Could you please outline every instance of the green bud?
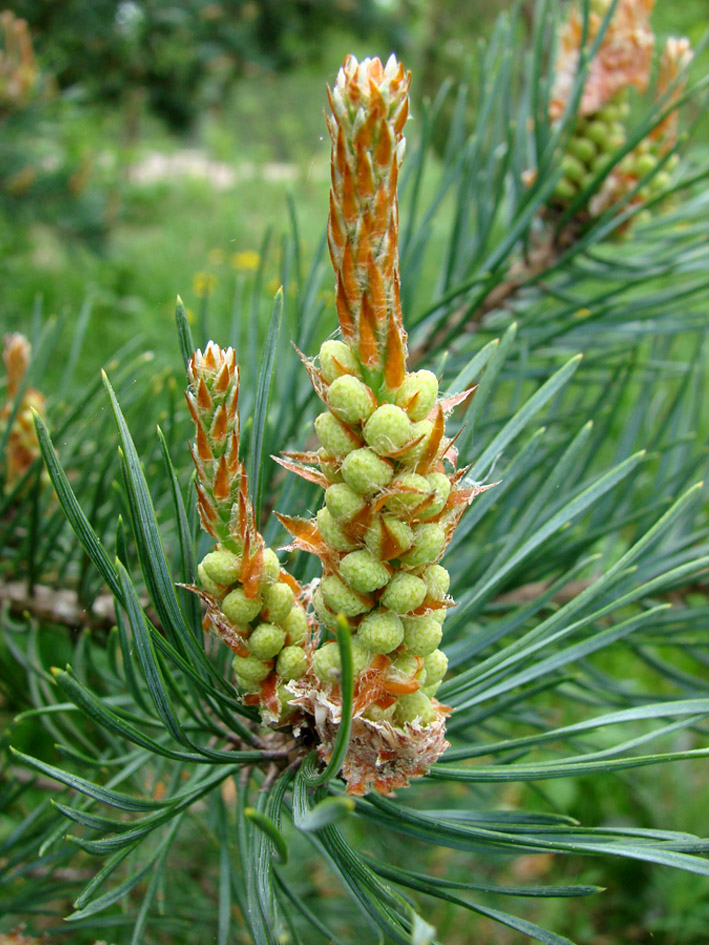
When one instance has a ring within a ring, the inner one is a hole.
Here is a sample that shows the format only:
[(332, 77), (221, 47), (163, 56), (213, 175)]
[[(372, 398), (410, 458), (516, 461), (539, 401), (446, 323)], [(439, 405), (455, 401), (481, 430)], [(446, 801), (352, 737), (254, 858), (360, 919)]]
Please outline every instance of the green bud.
[(382, 562), (378, 560), (367, 549), (360, 549), (347, 554), (340, 563), (340, 574), (345, 583), (356, 592), (363, 594), (368, 594), (388, 583), (390, 576), (390, 571)]
[(289, 585), (284, 582), (276, 582), (265, 589), (263, 593), (264, 609), (268, 611), (268, 620), (273, 623), (280, 624), (288, 617), (294, 602), (294, 594)]
[(594, 175), (594, 176), (599, 173), (605, 170), (608, 166), (609, 160), (606, 154), (601, 154), (592, 162), (591, 169)]
[(448, 665), (448, 658), (444, 652), (438, 648), (424, 658), (424, 666), (427, 672), (427, 684), (431, 685), (443, 679), (447, 671)]
[(665, 164), (665, 168), (668, 173), (672, 173), (678, 167), (680, 159), (679, 155), (676, 153), (672, 153), (668, 158)]
[(396, 707), (396, 702), (386, 708), (379, 707), (376, 703), (369, 706), (363, 713), (363, 717), (373, 722), (380, 722), (392, 720)]
[(350, 430), (337, 420), (331, 412), (323, 412), (316, 419), (314, 425), (316, 434), (324, 448), (335, 457), (343, 457), (359, 446), (360, 442)]
[(394, 575), (381, 597), (381, 603), (387, 608), (397, 614), (405, 615), (421, 606), (426, 596), (426, 586), (422, 579), (411, 574), (401, 572)]
[(577, 189), (567, 178), (561, 177), (557, 182), (552, 192), (554, 196), (563, 200), (571, 200), (576, 195)]
[(331, 684), (339, 682), (341, 671), (341, 663), (339, 649), (336, 643), (329, 642), (313, 652), (312, 663), (313, 670), (318, 678), (322, 682)]
[(593, 160), (597, 153), (595, 145), (587, 138), (573, 136), (568, 143), (568, 149), (570, 154), (587, 166)]
[(418, 678), (424, 671), (423, 667), (413, 653), (407, 652), (403, 652), (396, 656), (389, 668), (389, 674), (404, 680)]
[(427, 697), (432, 698), (435, 694), (441, 685), (441, 681), (439, 681), (430, 685), (423, 686), (420, 691), (424, 693)]
[(371, 609), (372, 604), (362, 600), (360, 596), (348, 587), (338, 576), (333, 574), (323, 578), (320, 586), (325, 603), (337, 614), (341, 613), (346, 617), (353, 617), (366, 612)]
[(289, 692), (286, 686), (282, 683), (277, 688), (277, 696), (281, 706), (281, 719), (284, 720), (295, 712), (297, 707), (290, 704), (290, 700), (294, 698), (292, 693)]
[(649, 185), (653, 195), (665, 190), (670, 184), (670, 175), (664, 171), (660, 171), (650, 180)]
[(267, 677), (271, 669), (271, 665), (263, 662), (259, 659), (252, 655), (248, 657), (235, 656), (232, 661), (232, 667), (236, 675), (254, 683), (259, 682)]
[(202, 586), (208, 593), (217, 598), (221, 598), (225, 588), (211, 579), (203, 565), (199, 563), (198, 570), (198, 575), (199, 581)]
[(420, 617), (404, 618), (404, 641), (408, 651), (419, 656), (428, 656), (437, 648), (441, 641), (442, 635), (442, 627), (438, 620), (430, 615), (425, 615)]
[(322, 448), (318, 452), (318, 460), (322, 472), (330, 483), (342, 483), (342, 478), (340, 471), (340, 460), (326, 450)]
[(565, 154), (561, 163), (563, 174), (567, 179), (576, 183), (581, 183), (586, 172), (586, 166), (571, 154)]
[(351, 426), (355, 426), (366, 421), (375, 410), (375, 400), (369, 388), (357, 378), (351, 375), (343, 375), (332, 382), (328, 390), (327, 400), (330, 410), (341, 420)]
[(599, 110), (598, 115), (601, 120), (610, 124), (616, 123), (621, 116), (619, 107), (612, 103), (608, 103)]
[(446, 534), (439, 524), (432, 523), (423, 523), (414, 526), (414, 542), (411, 548), (401, 559), (410, 567), (418, 567), (429, 564), (433, 564), (442, 554), (446, 543)]
[(281, 625), (286, 633), (286, 639), (288, 644), (300, 644), (305, 640), (308, 630), (308, 621), (304, 610), (300, 606), (296, 605), (291, 608), (291, 610)]
[(390, 541), (394, 547), (386, 547), (387, 559), (398, 557), (410, 548), (413, 542), (413, 531), (410, 526), (391, 514), (385, 514), (376, 517), (372, 524), (367, 530), (364, 537), (365, 545), (375, 557), (381, 560), (385, 552), (385, 538), (387, 545)]
[(328, 510), (333, 518), (339, 522), (349, 522), (360, 512), (364, 509), (366, 501), (345, 483), (338, 483), (330, 486), (325, 493), (325, 502)]
[(276, 671), (286, 681), (298, 679), (305, 675), (308, 666), (306, 654), (302, 648), (298, 646), (286, 646), (280, 652), (276, 664)]
[(259, 691), (260, 687), (259, 681), (235, 674), (235, 679), (238, 686), (241, 691), (246, 693), (257, 692)]
[(356, 634), (351, 641), (351, 649), (353, 669), (353, 675), (356, 677), (369, 667), (372, 661), (373, 655), (372, 651), (359, 638), (359, 634)]
[(425, 477), (429, 485), (429, 491), (434, 492), (434, 498), (431, 505), (417, 513), (419, 519), (431, 519), (439, 515), (447, 503), (451, 489), (450, 479), (443, 473), (432, 473)]
[(586, 130), (586, 136), (593, 141), (596, 145), (605, 150), (610, 133), (610, 129), (607, 123), (599, 120), (595, 120), (588, 123)]
[(360, 371), (356, 358), (348, 345), (338, 340), (326, 340), (321, 346), (319, 354), (320, 370), (326, 382), (330, 384), (338, 377), (346, 374), (359, 375)]
[(413, 445), (398, 457), (399, 462), (407, 466), (414, 466), (420, 459), (428, 447), (433, 429), (433, 423), (429, 420), (425, 419), (412, 424), (411, 433), (411, 438), (415, 445)]
[(285, 641), (285, 632), (279, 627), (271, 623), (261, 623), (252, 633), (248, 639), (249, 647), (251, 654), (261, 660), (268, 660), (273, 658), (280, 652), (284, 645)]
[(263, 588), (277, 581), (280, 575), (280, 562), (276, 553), (270, 548), (265, 548), (263, 554), (262, 569), (262, 573), (260, 581), (260, 587)]
[(253, 599), (247, 599), (242, 587), (237, 587), (228, 594), (224, 599), (221, 605), (222, 612), (234, 623), (240, 626), (247, 624), (255, 618), (259, 613), (263, 605), (260, 596)]
[(389, 653), (400, 645), (404, 636), (403, 624), (399, 616), (395, 613), (385, 610), (379, 610), (364, 617), (357, 630), (357, 638), (362, 644), (374, 653)]
[(427, 588), (427, 596), (436, 601), (443, 601), (450, 587), (450, 576), (448, 571), (443, 567), (434, 563), (428, 567), (422, 572), (421, 576), (425, 583)]
[(363, 432), (365, 440), (368, 444), (378, 455), (387, 456), (397, 452), (403, 448), (411, 439), (411, 422), (404, 410), (393, 404), (387, 403), (377, 408), (366, 423)]
[(416, 722), (423, 725), (427, 725), (435, 720), (436, 716), (435, 710), (429, 697), (420, 690), (414, 693), (402, 696), (395, 705), (394, 722), (399, 725)]
[(334, 631), (337, 625), (337, 614), (328, 607), (323, 597), (321, 588), (318, 588), (313, 595), (313, 607), (317, 618), (320, 623), (329, 630)]
[(393, 477), (393, 467), (389, 462), (381, 458), (370, 449), (362, 448), (353, 451), (346, 457), (342, 465), (341, 471), (344, 481), (357, 493), (361, 495), (370, 495), (381, 490), (388, 485)]
[(643, 177), (652, 172), (657, 167), (657, 160), (655, 156), (649, 153), (645, 153), (634, 157), (633, 164), (633, 172), (639, 177)]
[(321, 536), (328, 545), (335, 550), (340, 551), (352, 551), (358, 546), (349, 538), (335, 521), (327, 508), (322, 508), (317, 514), (317, 523)]
[(234, 585), (239, 578), (241, 567), (241, 559), (234, 554), (225, 550), (219, 550), (208, 553), (203, 559), (201, 565), (208, 576), (212, 581), (224, 586)]
[(396, 393), (396, 404), (405, 410), (412, 421), (417, 422), (426, 418), (435, 404), (438, 396), (438, 381), (434, 373), (428, 370), (421, 370), (406, 375), (403, 383)]
[(602, 147), (609, 155), (623, 147), (626, 141), (624, 134), (616, 133), (612, 133), (606, 140)]
[(405, 472), (395, 476), (391, 483), (391, 488), (403, 487), (413, 491), (398, 492), (390, 496), (385, 503), (386, 508), (396, 515), (402, 517), (408, 517), (415, 508), (433, 491), (428, 481), (425, 477), (412, 472)]

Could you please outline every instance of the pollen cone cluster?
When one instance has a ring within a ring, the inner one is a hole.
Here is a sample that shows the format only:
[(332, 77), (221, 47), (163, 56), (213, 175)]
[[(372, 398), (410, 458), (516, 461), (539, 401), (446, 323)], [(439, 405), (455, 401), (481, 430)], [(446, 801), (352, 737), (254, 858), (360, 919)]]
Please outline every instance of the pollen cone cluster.
[(408, 374), (399, 296), (396, 178), (403, 149), (402, 127), (408, 112), (408, 78), (392, 56), (385, 68), (378, 59), (360, 62), (349, 56), (330, 95), (333, 112), (329, 124), (333, 144), (330, 241), (336, 279), (341, 338), (326, 341), (308, 371), (325, 409), (314, 422), (321, 449), (315, 452), (285, 454), (280, 464), (324, 488), (324, 503), (312, 521), (279, 516), (294, 537), (293, 546), (319, 556), (324, 574), (312, 602), (324, 635), (322, 645), (314, 651), (309, 672), (293, 686), (299, 704), (314, 716), (324, 758), (328, 757), (340, 720), (340, 654), (332, 636), (340, 613), (347, 619), (351, 632), (355, 687), (352, 738), (343, 769), (350, 793), (388, 792), (425, 773), (447, 745), (444, 735), (447, 710), (434, 697), (447, 669), (447, 658), (439, 646), (450, 599), (448, 572), (439, 563), (460, 518), (476, 491), (461, 484), (465, 470), (457, 471), (455, 446), (445, 433), (445, 415), (468, 394), (441, 401), (436, 376), (425, 369)]
[[(576, 120), (562, 162), (563, 175), (558, 182), (552, 198), (552, 206), (562, 211), (591, 183), (596, 175), (610, 168), (599, 189), (582, 212), (594, 219), (622, 201), (647, 177), (647, 183), (629, 198), (622, 208), (640, 206), (667, 189), (677, 158), (673, 155), (658, 172), (658, 163), (677, 143), (678, 112), (674, 110), (615, 165), (612, 156), (627, 143), (629, 111), (628, 90), (633, 87), (644, 93), (649, 83), (655, 39), (649, 19), (655, 0), (619, 0), (586, 77)], [(583, 30), (583, 16), (576, 6), (571, 11), (560, 35), (560, 52), (555, 69), (555, 81), (549, 109), (551, 120), (560, 120), (567, 105), (578, 69)], [(680, 77), (692, 58), (688, 40), (669, 39), (663, 52), (657, 91), (659, 108), (665, 108), (677, 100), (682, 89)], [(611, 4), (609, 0), (592, 0), (588, 24), (587, 48), (594, 43)]]
[[(39, 448), (36, 437), (32, 411), (37, 410), (40, 415), (44, 415), (45, 397), (38, 391), (29, 387), (24, 390), (6, 445), (6, 489), (11, 489), (19, 481), (39, 455)], [(15, 410), (17, 399), (31, 358), (31, 346), (26, 337), (18, 332), (4, 336), (3, 359), (7, 376), (6, 401), (0, 412), (0, 437), (4, 436), (9, 422)]]
[(247, 704), (259, 706), (264, 721), (275, 724), (294, 714), (286, 684), (303, 676), (308, 668), (311, 634), (298, 583), (281, 568), (276, 552), (267, 547), (254, 522), (254, 511), (248, 496), (246, 473), (239, 456), (239, 421), (238, 408), (239, 374), (233, 349), (223, 350), (211, 341), (204, 352), (196, 351), (188, 367), (187, 402), (197, 431), (192, 450), (197, 473), (198, 505), (203, 528), (218, 542), (215, 550), (207, 554), (197, 569), (201, 588), (194, 588), (206, 605), (205, 627), (224, 641), (235, 653), (233, 664), (236, 680)]

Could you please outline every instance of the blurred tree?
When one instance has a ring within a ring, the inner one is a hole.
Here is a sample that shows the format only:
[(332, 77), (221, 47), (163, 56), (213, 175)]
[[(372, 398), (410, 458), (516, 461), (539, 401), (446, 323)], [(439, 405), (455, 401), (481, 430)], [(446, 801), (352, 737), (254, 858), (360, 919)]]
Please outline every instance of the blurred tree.
[(151, 108), (177, 130), (187, 128), (201, 108), (219, 101), (233, 82), (251, 71), (283, 71), (300, 63), (318, 61), (327, 44), (323, 41), (329, 30), (345, 28), (361, 36), (379, 31), (391, 38), (395, 27), (395, 15), (375, 0), (196, 0), (120, 0), (76, 0), (72, 2), (17, 0), (17, 13), (26, 18), (35, 37), (38, 55), (55, 76), (61, 88), (78, 87), (92, 100), (133, 102), (144, 93)]

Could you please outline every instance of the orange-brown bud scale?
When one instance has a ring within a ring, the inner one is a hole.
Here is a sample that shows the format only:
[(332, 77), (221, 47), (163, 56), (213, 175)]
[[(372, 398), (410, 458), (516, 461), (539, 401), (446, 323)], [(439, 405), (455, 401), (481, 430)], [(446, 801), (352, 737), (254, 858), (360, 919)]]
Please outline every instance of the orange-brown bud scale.
[(11, 333), (4, 336), (3, 359), (7, 376), (6, 402), (0, 410), (0, 437), (15, 412), (15, 417), (6, 442), (6, 485), (9, 490), (25, 475), (40, 454), (31, 411), (36, 410), (40, 415), (44, 415), (45, 399), (41, 393), (32, 387), (26, 387), (18, 406), (17, 399), (30, 363), (31, 353), (31, 345), (25, 336), (19, 333)]

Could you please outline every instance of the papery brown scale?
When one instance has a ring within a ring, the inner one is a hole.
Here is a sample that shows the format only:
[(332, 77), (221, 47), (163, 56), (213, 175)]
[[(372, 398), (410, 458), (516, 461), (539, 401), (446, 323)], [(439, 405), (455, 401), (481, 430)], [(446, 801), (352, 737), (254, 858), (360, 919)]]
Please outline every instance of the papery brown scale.
[(214, 457), (206, 434), (200, 424), (196, 425), (197, 443), (197, 449), (200, 460), (205, 463), (212, 461)]
[(204, 363), (209, 370), (214, 371), (217, 367), (217, 361), (215, 355), (215, 349), (218, 350), (217, 346), (212, 343), (207, 345), (203, 358)]
[[(334, 115), (335, 110), (333, 101), (332, 92), (329, 86), (326, 83), (326, 92), (330, 108)], [(326, 121), (328, 125), (328, 128), (330, 128), (330, 121), (326, 114)]]
[(360, 294), (359, 285), (356, 276), (355, 264), (351, 247), (349, 242), (347, 242), (344, 249), (341, 276), (346, 298), (350, 307), (357, 302)]
[(210, 437), (214, 440), (220, 442), (225, 439), (228, 431), (226, 406), (222, 403), (215, 413), (210, 432)]
[(261, 700), (261, 704), (267, 708), (277, 718), (280, 713), (280, 708), (277, 693), (276, 674), (273, 672), (262, 681), (260, 690)]
[(238, 433), (239, 429), (238, 408), (239, 380), (239, 376), (237, 372), (236, 379), (236, 383), (233, 389), (230, 393), (225, 403), (227, 414), (227, 423), (229, 427), (234, 427)]
[(393, 281), (393, 291), (394, 297), (393, 314), (400, 329), (405, 342), (408, 336), (403, 327), (403, 319), (401, 306), (400, 285), (400, 276), (398, 268), (395, 269)]
[(219, 461), (214, 483), (213, 491), (216, 499), (222, 501), (229, 498), (231, 490), (230, 487), (231, 485), (228, 470), (228, 466), (226, 458), (223, 454)]
[(346, 147), (343, 130), (338, 125), (338, 131), (334, 159), (332, 163), (334, 169), (339, 174), (340, 180), (344, 180), (344, 177), (347, 166), (346, 155)]
[[(291, 344), (298, 355), (305, 368), (312, 385), (319, 398), (325, 403), (327, 403), (327, 386), (321, 373), (315, 367), (313, 362), (302, 353), (294, 343)], [(346, 335), (345, 328), (341, 325), (344, 335)]]
[(198, 412), (196, 403), (192, 395), (189, 391), (185, 391), (185, 396), (190, 414), (193, 421), (196, 425), (200, 425), (200, 420)]
[(373, 322), (373, 315), (367, 294), (363, 295), (359, 324), (358, 352), (361, 363), (368, 367), (376, 366), (379, 362), (379, 346)]
[[(397, 199), (398, 177), (399, 169), (397, 161), (394, 161), (391, 166), (391, 171), (388, 183), (388, 200), (389, 206), (395, 208), (395, 213), (398, 206)], [(399, 221), (395, 221), (397, 226)]]
[(263, 571), (263, 561), (264, 551), (263, 544), (259, 542), (259, 546), (253, 556), (249, 557), (246, 551), (246, 544), (243, 555), (241, 573), (240, 577), (243, 586), (244, 594), (247, 599), (252, 600), (256, 598), (258, 594), (260, 581)]
[(371, 251), (367, 259), (370, 298), (377, 322), (381, 322), (385, 319), (387, 310), (387, 304), (385, 287), (381, 273), (374, 260)]
[(384, 679), (384, 690), (394, 695), (400, 695), (411, 694), (417, 691), (421, 687), (416, 679), (400, 681), (390, 678)]
[(360, 198), (368, 198), (374, 193), (375, 185), (374, 175), (369, 154), (364, 150), (359, 150), (357, 157), (357, 165), (356, 188)]
[(402, 131), (409, 114), (409, 103), (408, 98), (405, 98), (396, 115), (394, 122), (394, 130), (397, 140), (402, 132)]
[(350, 228), (356, 224), (358, 216), (358, 204), (352, 172), (349, 167), (349, 165), (345, 165), (342, 182), (341, 205), (342, 213), (346, 223)]
[(358, 269), (366, 267), (371, 254), (369, 235), (364, 225), (360, 225), (358, 236), (359, 237), (355, 255), (355, 264)]
[(293, 590), (296, 597), (302, 592), (302, 588), (299, 582), (285, 570), (281, 568), (279, 576), (279, 581), (288, 585)]
[(385, 369), (385, 381), (390, 390), (397, 390), (404, 381), (406, 374), (406, 355), (401, 330), (392, 316), (388, 324), (387, 347)]
[(423, 471), (428, 469), (437, 457), (440, 445), (444, 432), (444, 415), (440, 405), (436, 405), (436, 411), (433, 423), (433, 428), (430, 435), (429, 441), (423, 454), (416, 466), (416, 472)]
[(389, 198), (387, 189), (384, 182), (380, 182), (377, 192), (374, 205), (373, 234), (379, 241), (386, 233), (389, 225)]
[(332, 193), (330, 193), (330, 215), (329, 219), (330, 227), (330, 237), (335, 247), (341, 251), (344, 246), (346, 237), (340, 224), (339, 215)]
[(295, 474), (308, 481), (318, 485), (325, 489), (331, 484), (326, 476), (320, 471), (289, 460), (274, 456), (274, 461), (287, 470)]
[(338, 283), (336, 295), (336, 309), (338, 317), (338, 321), (344, 337), (348, 341), (352, 342), (355, 336), (354, 325), (354, 320), (350, 310), (342, 278), (338, 274)]
[(376, 117), (372, 113), (368, 113), (367, 118), (358, 132), (356, 140), (358, 146), (370, 152), (372, 144), (374, 138), (374, 134), (377, 121)]
[(387, 524), (385, 519), (382, 519), (381, 526), (382, 530), (381, 553), (381, 557), (383, 561), (387, 561), (399, 557), (405, 550), (397, 540)]
[(376, 121), (378, 121), (386, 116), (386, 106), (376, 82), (370, 77), (369, 84), (369, 92), (370, 96), (369, 107), (370, 113), (374, 116)]
[(197, 404), (200, 410), (206, 411), (212, 409), (212, 398), (204, 381), (201, 377), (197, 389)]
[(204, 497), (205, 496), (198, 496), (198, 504), (202, 526), (207, 533), (213, 538), (217, 538), (215, 530), (213, 526), (216, 519), (216, 515), (213, 509), (208, 504)]
[(388, 125), (386, 121), (382, 121), (380, 126), (378, 139), (374, 153), (374, 161), (377, 166), (381, 168), (390, 165), (393, 152), (393, 143)]
[(229, 363), (225, 362), (220, 370), (214, 383), (214, 391), (220, 394), (225, 393), (229, 385), (231, 377), (231, 373)]

